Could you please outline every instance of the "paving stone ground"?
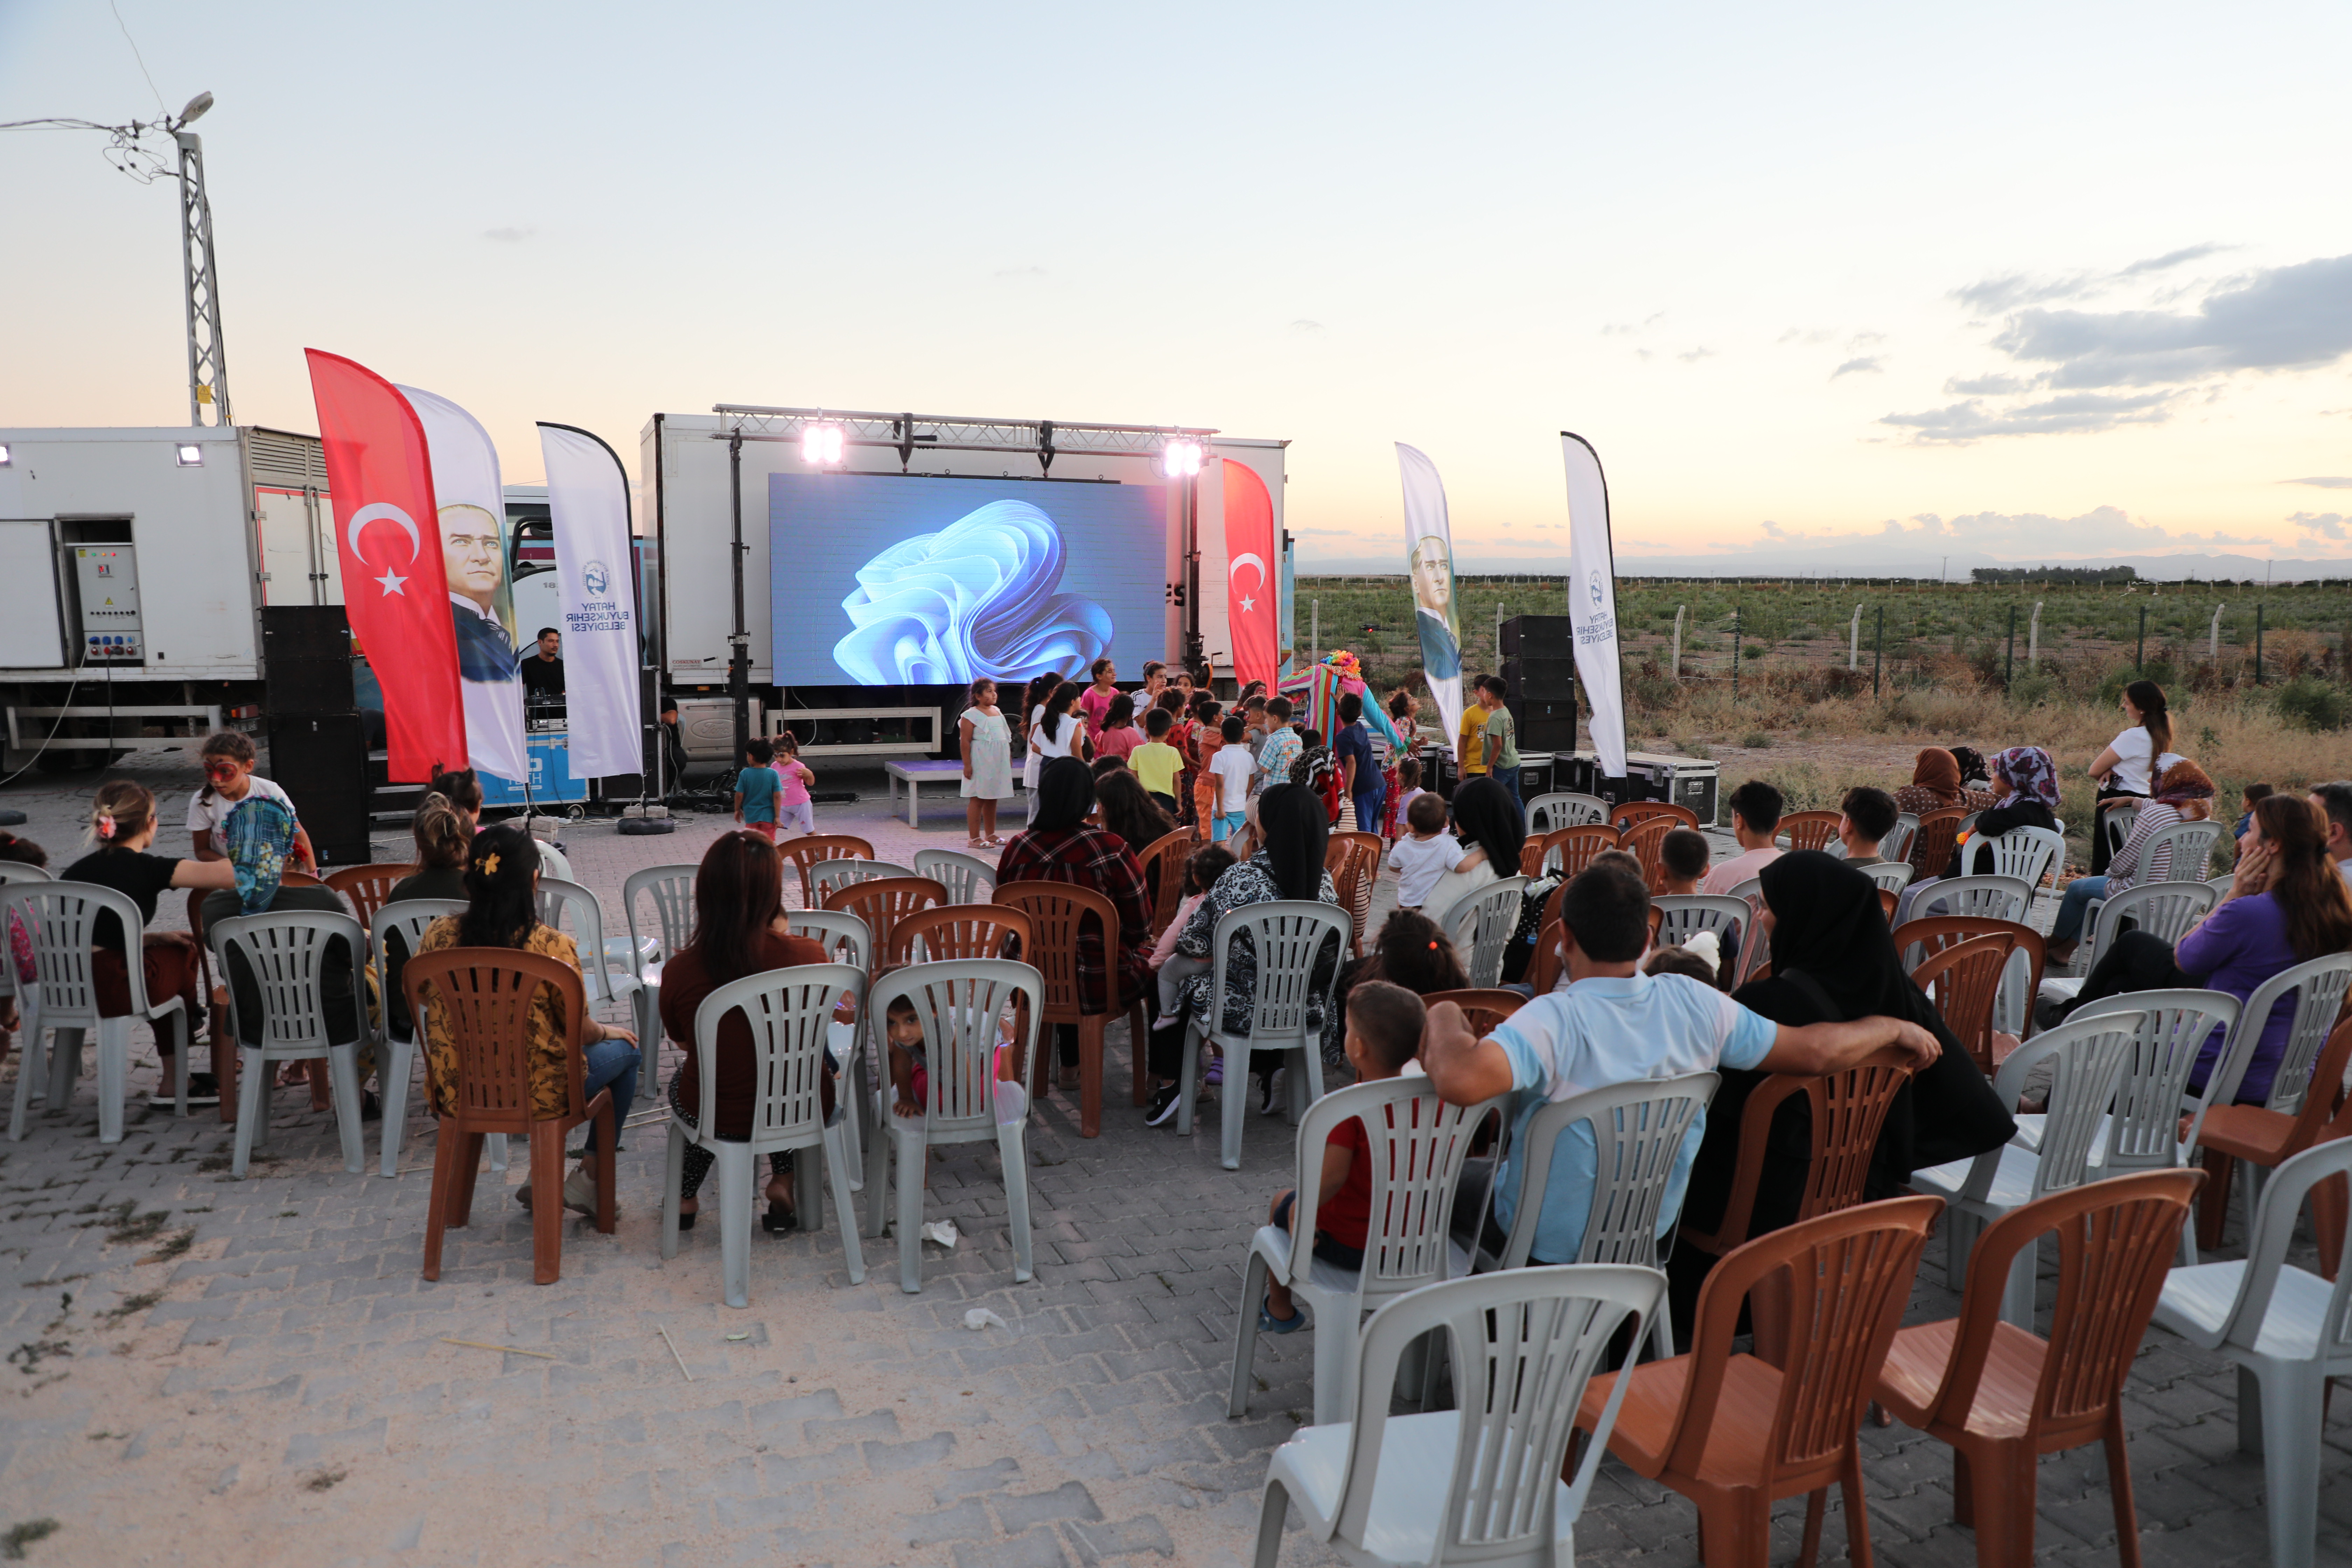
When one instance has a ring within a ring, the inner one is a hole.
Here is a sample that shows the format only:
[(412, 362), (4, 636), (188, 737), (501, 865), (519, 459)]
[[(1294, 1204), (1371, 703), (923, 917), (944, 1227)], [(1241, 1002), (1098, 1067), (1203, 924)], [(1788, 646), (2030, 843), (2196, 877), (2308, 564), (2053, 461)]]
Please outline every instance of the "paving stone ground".
[[(867, 1241), (868, 1279), (850, 1286), (834, 1232), (754, 1237), (750, 1310), (721, 1305), (717, 1236), (698, 1229), (667, 1265), (657, 1253), (658, 1121), (626, 1136), (617, 1236), (568, 1226), (561, 1283), (532, 1285), (529, 1219), (509, 1195), (522, 1171), (483, 1174), (472, 1226), (452, 1234), (440, 1281), (418, 1278), (433, 1138), (414, 1100), (404, 1173), (362, 1176), (341, 1171), (331, 1119), (281, 1089), (268, 1157), (231, 1181), (229, 1127), (134, 1105), (122, 1143), (101, 1147), (89, 1075), (67, 1111), (40, 1113), (0, 1157), (0, 1526), (54, 1519), (57, 1532), (24, 1547), (29, 1561), (62, 1563), (886, 1563), (1001, 1565), (1247, 1560), (1268, 1456), (1311, 1406), (1311, 1335), (1261, 1342), (1248, 1419), (1223, 1415), (1244, 1247), (1294, 1163), (1286, 1123), (1250, 1116), (1241, 1172), (1218, 1168), (1213, 1115), (1190, 1141), (1151, 1129), (1115, 1097), (1099, 1140), (1080, 1140), (1066, 1099), (1039, 1107), (1030, 1148), (1037, 1279), (1015, 1286), (992, 1146), (935, 1155), (926, 1215), (952, 1217), (963, 1238), (951, 1253), (926, 1245), (923, 1294), (898, 1290), (891, 1243)], [(2266, 1561), (2260, 1460), (2237, 1452), (2233, 1375), (2218, 1361), (2151, 1331), (2126, 1395), (2146, 1561), (2202, 1568)], [(1948, 1451), (1902, 1426), (1863, 1433), (1874, 1544), (1892, 1568), (1973, 1563), (1973, 1535), (1952, 1525)], [(1609, 1462), (1577, 1534), (1580, 1562), (1666, 1567), (1697, 1561), (1690, 1506)], [(2116, 1560), (2105, 1463), (2095, 1447), (2042, 1463), (2038, 1561), (2073, 1564)], [(671, 837), (627, 839), (594, 822), (564, 833), (573, 868), (615, 915), (621, 879), (640, 865), (696, 858), (723, 819), (688, 817)], [(2320, 1561), (2352, 1562), (2352, 1418), (2339, 1412), (2326, 1438)], [(916, 834), (883, 820), (878, 775), (859, 805), (823, 808), (823, 826), (867, 835), (886, 858), (963, 837), (945, 810)], [(52, 852), (65, 851), (92, 775), (5, 792)], [(1939, 1244), (1921, 1268), (1914, 1321), (1951, 1312)], [(143, 765), (174, 820), (194, 773), (172, 761)], [(1801, 1502), (1775, 1512), (1774, 1560), (1794, 1557)], [(1337, 1561), (1293, 1528), (1285, 1562)], [(156, 1079), (142, 1030), (131, 1087), (142, 1098)], [(1110, 1082), (1123, 1082), (1125, 1033), (1113, 1026)], [(971, 1307), (992, 1310), (1008, 1326), (965, 1330)]]

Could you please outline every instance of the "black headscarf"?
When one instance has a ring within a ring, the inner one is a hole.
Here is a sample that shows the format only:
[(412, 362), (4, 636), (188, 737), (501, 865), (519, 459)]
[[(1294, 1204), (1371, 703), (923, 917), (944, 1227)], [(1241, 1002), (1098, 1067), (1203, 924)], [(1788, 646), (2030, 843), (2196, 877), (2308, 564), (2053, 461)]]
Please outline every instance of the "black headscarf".
[(1286, 900), (1315, 901), (1319, 896), (1329, 829), (1328, 819), (1318, 795), (1302, 784), (1278, 784), (1269, 785), (1258, 799), (1258, 816), (1265, 848), (1276, 881)]
[(1770, 940), (1772, 980), (1742, 989), (1742, 1000), (1777, 1021), (1793, 1026), (1829, 1019), (1820, 1002), (1826, 1000), (1841, 1020), (1880, 1015), (1907, 1019), (1927, 1028), (1943, 1047), (1939, 1061), (1915, 1076), (1906, 1093), (1911, 1102), (1906, 1117), (1899, 1101), (1881, 1138), (1880, 1163), (1895, 1182), (1906, 1181), (1910, 1171), (1978, 1154), (2006, 1142), (2015, 1131), (2014, 1122), (1935, 1005), (1904, 971), (1874, 882), (1860, 870), (1817, 850), (1784, 855), (1762, 868), (1760, 890), (1776, 921)]
[(1096, 797), (1092, 773), (1087, 763), (1075, 756), (1049, 759), (1040, 772), (1035, 801), (1029, 822), (1030, 831), (1066, 831), (1079, 826), (1095, 808)]
[(1451, 802), (1459, 837), (1486, 851), (1489, 866), (1497, 879), (1518, 875), (1520, 857), (1527, 835), (1524, 812), (1501, 783), (1481, 775), (1460, 784)]
[(1990, 784), (1990, 772), (1988, 763), (1982, 752), (1969, 746), (1955, 746), (1950, 749), (1958, 768), (1962, 784)]

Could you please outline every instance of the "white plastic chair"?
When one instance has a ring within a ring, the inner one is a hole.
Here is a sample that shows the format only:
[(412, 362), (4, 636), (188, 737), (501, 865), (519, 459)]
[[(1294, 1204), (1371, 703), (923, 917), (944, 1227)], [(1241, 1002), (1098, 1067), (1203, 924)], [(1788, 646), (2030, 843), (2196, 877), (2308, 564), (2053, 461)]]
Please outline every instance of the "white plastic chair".
[(808, 868), (810, 885), (820, 908), (827, 896), (838, 888), (880, 878), (923, 876), (911, 867), (862, 858), (837, 858), (817, 862)]
[[(1229, 1416), (1245, 1415), (1258, 1332), (1258, 1313), (1269, 1278), (1278, 1278), (1312, 1313), (1315, 1340), (1314, 1405), (1317, 1423), (1349, 1419), (1353, 1391), (1349, 1382), (1362, 1313), (1410, 1290), (1470, 1272), (1470, 1255), (1450, 1237), (1448, 1227), (1462, 1165), (1481, 1122), (1504, 1105), (1500, 1097), (1468, 1108), (1444, 1103), (1425, 1076), (1412, 1075), (1347, 1087), (1317, 1100), (1300, 1122), (1297, 1142), (1297, 1184), (1289, 1229), (1268, 1224), (1254, 1234), (1245, 1262), (1229, 1398)], [(1355, 1117), (1367, 1126), (1371, 1198), (1362, 1268), (1350, 1270), (1313, 1256), (1324, 1150), (1332, 1134)]]
[(1915, 868), (1902, 859), (1885, 858), (1871, 864), (1855, 868), (1867, 877), (1880, 889), (1899, 894), (1909, 886), (1915, 876)]
[(1680, 946), (1702, 931), (1717, 931), (1724, 957), (1732, 962), (1732, 973), (1738, 975), (1741, 952), (1730, 941), (1735, 929), (1743, 940), (1755, 929), (1755, 911), (1746, 900), (1727, 895), (1657, 895), (1651, 900), (1652, 907), (1660, 911), (1661, 919), (1654, 941), (1658, 946)]
[[(852, 1188), (864, 1192), (869, 1180), (880, 1180), (879, 1164), (887, 1152), (873, 1125), (878, 1110), (856, 1047), (856, 1031), (853, 1026), (835, 1022), (828, 1035), (840, 1069), (840, 1084), (853, 1113), (845, 1119), (845, 1133), (852, 1161)], [(873, 957), (871, 930), (861, 917), (844, 911), (789, 909), (784, 911), (788, 933), (820, 942), (831, 962), (844, 963), (857, 969), (862, 976), (870, 974)], [(861, 1021), (865, 992), (862, 983), (856, 997)], [(880, 1235), (879, 1220), (867, 1235)]]
[(626, 963), (623, 973), (614, 973), (615, 959), (635, 956), (616, 954), (607, 949), (601, 902), (593, 892), (579, 883), (541, 874), (539, 888), (542, 921), (560, 930), (568, 912), (572, 920), (587, 1005), (591, 1006), (621, 1002), (630, 1003), (635, 1013), (635, 999), (642, 988), (637, 978), (635, 961)]
[[(68, 1110), (85, 1033), (94, 1030), (98, 1037), (98, 1087), (100, 1142), (122, 1141), (131, 1024), (173, 1019), (176, 1037), (176, 1114), (187, 1115), (190, 1026), (180, 996), (153, 1001), (146, 994), (142, 952), (144, 929), (138, 908), (127, 895), (95, 884), (28, 879), (0, 885), (0, 942), (4, 942), (8, 916), (21, 922), (33, 942), (35, 982), (20, 995), (20, 1051), (9, 1138), (22, 1141), (32, 1086), (40, 1079), (44, 1043), (52, 1030), (58, 1037), (49, 1055), (45, 1104), (52, 1112)], [(131, 1011), (121, 1017), (100, 1017), (94, 980), (91, 926), (100, 912), (113, 913), (121, 930)], [(0, 955), (13, 968), (13, 956)]]
[(1446, 914), (1447, 933), (1458, 950), (1470, 955), (1465, 967), (1472, 988), (1492, 988), (1500, 985), (1509, 941), (1520, 923), (1528, 879), (1516, 875), (1503, 878), (1458, 900)]
[(1881, 842), (1880, 855), (1889, 861), (1907, 861), (1911, 847), (1920, 826), (1920, 819), (1916, 814), (1898, 813), (1895, 826)]
[(1533, 797), (1525, 806), (1527, 831), (1530, 836), (1568, 827), (1604, 823), (1608, 817), (1610, 806), (1597, 796), (1575, 792), (1552, 792)]
[[(0, 861), (0, 887), (14, 882), (47, 882), (54, 879), (46, 868), (19, 862)], [(0, 961), (0, 999), (13, 998), (16, 994), (17, 986), (14, 959)], [(5, 940), (6, 931), (5, 921), (0, 921), (0, 940)]]
[[(1221, 1165), (1238, 1170), (1246, 1082), (1253, 1052), (1280, 1052), (1286, 1059), (1289, 1110), (1295, 1124), (1323, 1094), (1319, 1031), (1310, 1023), (1310, 1004), (1319, 995), (1326, 1009), (1337, 1005), (1335, 994), (1339, 963), (1348, 952), (1353, 921), (1346, 910), (1317, 900), (1271, 900), (1230, 910), (1218, 921), (1212, 937), (1211, 1026), (1204, 1037), (1220, 1049), (1224, 1064), (1224, 1087), (1221, 1096)], [(1248, 1030), (1234, 1035), (1223, 1029), (1223, 1003), (1234, 941), (1250, 941), (1255, 960), (1255, 987)], [(1190, 1137), (1202, 1033), (1199, 1020), (1188, 1016), (1179, 1090), (1177, 1132)], [(1336, 953), (1328, 971), (1318, 984), (1318, 959), (1328, 948)]]
[(2095, 812), (2095, 821), (2107, 833), (2110, 857), (2127, 841), (2139, 813), (2147, 804), (2146, 800), (2115, 799), (2101, 803)]
[(2142, 847), (2140, 860), (2143, 879), (2184, 881), (2205, 881), (2214, 846), (2223, 831), (2223, 825), (2216, 821), (2181, 821), (2153, 834)]
[[(2264, 1108), (2291, 1118), (2301, 1112), (2316, 1062), (2352, 984), (2352, 953), (2331, 954), (2287, 968), (2265, 982), (2249, 996), (2196, 1109), (2200, 1119), (2211, 1106), (2233, 1104), (2273, 1009), (2290, 991), (2297, 994), (2296, 1008)], [(2238, 1173), (2250, 1237), (2256, 1218), (2258, 1191), (2265, 1168), (2242, 1160)], [(2324, 1086), (2319, 1092), (2333, 1093), (2335, 1086)]]
[[(747, 1308), (754, 1177), (760, 1157), (791, 1150), (822, 1150), (824, 1172), (807, 1171), (796, 1193), (804, 1206), (803, 1229), (823, 1228), (825, 1180), (829, 1178), (850, 1283), (863, 1284), (866, 1274), (850, 1180), (851, 1163), (844, 1129), (847, 1107), (838, 1103), (831, 1121), (822, 1115), (822, 1095), (829, 1027), (840, 1001), (863, 988), (864, 973), (847, 965), (829, 963), (777, 969), (748, 976), (718, 988), (697, 1007), (693, 1046), (697, 1055), (698, 1100), (695, 1124), (670, 1118), (661, 1213), (661, 1256), (666, 1261), (677, 1256), (684, 1160), (689, 1143), (715, 1153), (724, 1299), (730, 1308)], [(729, 1014), (740, 1012), (751, 1030), (755, 1100), (749, 1137), (732, 1140), (717, 1134), (719, 1027)]]
[[(438, 918), (460, 915), (468, 908), (465, 900), (413, 899), (381, 905), (370, 921), (369, 942), (384, 1000), (379, 1007), (375, 1038), (382, 1111), (379, 1174), (385, 1179), (396, 1178), (404, 1142), (411, 1076), (420, 1048), (415, 1020), (411, 1021), (411, 1034), (396, 1033), (389, 1000), (399, 994), (393, 982), (390, 939), (396, 933), (403, 963), (415, 954), (426, 929)], [(486, 1137), (494, 1156), (493, 1170), (505, 1168), (505, 1135)]]
[[(352, 915), (312, 911), (286, 911), (237, 916), (215, 922), (206, 932), (216, 967), (227, 985), (231, 1030), (239, 1052), (238, 1114), (231, 1168), (233, 1180), (246, 1177), (252, 1148), (268, 1142), (272, 1068), (285, 1060), (328, 1060), (344, 1167), (354, 1175), (364, 1170), (357, 1057), (366, 1028), (363, 966), (368, 933)], [(356, 1028), (348, 1041), (332, 1039), (322, 984), (331, 961), (329, 950), (338, 938), (345, 942)], [(244, 1018), (234, 977), (239, 963), (249, 971), (260, 999), (260, 1017)], [(247, 1043), (248, 1034), (258, 1036), (259, 1045)]]
[[(659, 988), (662, 966), (691, 941), (695, 921), (695, 891), (698, 865), (679, 863), (646, 868), (631, 874), (624, 883), (623, 900), (632, 971), (639, 985), (634, 998), (636, 1030), (641, 1047), (660, 1038)], [(641, 896), (650, 900), (655, 919), (642, 936), (637, 924)]]
[[(1574, 1265), (1499, 1272), (1426, 1287), (1384, 1305), (1364, 1328), (1354, 1374), (1356, 1419), (1302, 1427), (1272, 1455), (1254, 1557), (1256, 1568), (1276, 1568), (1289, 1505), (1297, 1503), (1309, 1536), (1356, 1564), (1475, 1563), (1481, 1568), (1560, 1568), (1574, 1562), (1573, 1531), (1632, 1377), (1618, 1377), (1570, 1481), (1561, 1479), (1569, 1442), (1588, 1383), (1612, 1341), (1630, 1320), (1636, 1340), (1660, 1304), (1665, 1279), (1657, 1270), (1622, 1265)], [(1389, 1394), (1406, 1348), (1440, 1330), (1450, 1347), (1458, 1409), (1414, 1415), (1389, 1415)]]
[[(925, 1115), (909, 1118), (887, 1113), (896, 1154), (896, 1227), (902, 1291), (921, 1292), (920, 1248), (928, 1148), (931, 1145), (995, 1141), (1000, 1151), (1017, 1283), (1034, 1275), (1025, 1138), (1027, 1094), (1019, 1083), (999, 1083), (994, 1062), (1002, 1016), (1024, 999), (1027, 1005), (1013, 1012), (1024, 1033), (1022, 1060), (1034, 1060), (1045, 997), (1043, 975), (1031, 964), (1002, 959), (950, 961), (904, 965), (874, 983), (866, 1014), (872, 1026), (858, 1032), (880, 1058), (885, 1047), (882, 1023), (891, 1001), (904, 996), (923, 1023), (929, 1095)], [(868, 1179), (869, 1231), (877, 1231), (887, 1183)], [(887, 1082), (887, 1060), (877, 1060), (883, 1080)]]
[[(2152, 1322), (2238, 1366), (2238, 1450), (2263, 1456), (2271, 1562), (2274, 1568), (2311, 1568), (2314, 1563), (2326, 1380), (2352, 1376), (2352, 1266), (2341, 1268), (2334, 1283), (2286, 1261), (2299, 1213), (2313, 1186), (2328, 1178), (2352, 1176), (2352, 1139), (2340, 1139), (2307, 1149), (2279, 1165), (2260, 1202), (2246, 1258), (2174, 1269), (2164, 1283)], [(2352, 1225), (2347, 1225), (2343, 1256), (2352, 1259)]]
[[(2002, 1063), (1994, 1079), (1994, 1095), (2004, 1107), (2016, 1105), (2033, 1067), (2047, 1060), (2053, 1069), (2038, 1151), (2030, 1152), (2011, 1142), (1985, 1154), (1913, 1173), (1911, 1184), (1916, 1191), (1947, 1199), (1948, 1279), (1965, 1280), (1974, 1239), (1985, 1226), (2029, 1202), (2116, 1173), (2095, 1166), (2092, 1158), (2122, 1077), (2155, 1026), (2151, 1014), (2139, 1008), (2074, 1017), (2023, 1044)], [(2009, 1278), (2000, 1315), (2004, 1321), (2030, 1330), (2034, 1321), (2035, 1253), (2030, 1249), (2020, 1252)]]
[[(1478, 1267), (1514, 1269), (1528, 1266), (1552, 1163), (1566, 1139), (1576, 1138), (1568, 1158), (1590, 1164), (1591, 1206), (1574, 1264), (1630, 1264), (1656, 1268), (1661, 1219), (1670, 1227), (1678, 1215), (1664, 1214), (1664, 1195), (1684, 1144), (1720, 1084), (1719, 1074), (1704, 1072), (1614, 1085), (1537, 1107), (1517, 1141), (1519, 1185), (1512, 1222), (1501, 1257), (1480, 1250)], [(1675, 1355), (1671, 1321), (1663, 1313), (1653, 1319), (1651, 1334), (1657, 1359)]]
[(1901, 918), (1905, 921), (1945, 915), (2001, 920), (2028, 924), (2033, 887), (2019, 876), (1979, 875), (1935, 879), (1927, 883), (1914, 884), (1912, 904)]
[(2107, 898), (2092, 900), (2086, 909), (2081, 941), (2069, 975), (2045, 977), (2041, 988), (2042, 996), (2067, 1001), (2079, 994), (2090, 973), (2126, 928), (2125, 921), (2162, 940), (2168, 946), (2175, 945), (2192, 925), (2213, 908), (2221, 895), (2201, 881), (2158, 881), (2128, 888)]
[(2226, 898), (2235, 882), (2234, 872), (2208, 879), (2207, 885), (2215, 889), (2217, 900)]
[(914, 874), (940, 881), (946, 889), (950, 904), (987, 903), (996, 884), (997, 868), (985, 860), (963, 852), (940, 849), (921, 849), (914, 857)]
[(1993, 874), (2016, 878), (2036, 889), (2055, 867), (2063, 867), (2065, 847), (2063, 836), (2053, 830), (2031, 826), (2017, 826), (2001, 833), (1971, 840), (1966, 848), (1966, 860), (1971, 868), (1979, 863), (1979, 852), (1990, 849), (1993, 857)]

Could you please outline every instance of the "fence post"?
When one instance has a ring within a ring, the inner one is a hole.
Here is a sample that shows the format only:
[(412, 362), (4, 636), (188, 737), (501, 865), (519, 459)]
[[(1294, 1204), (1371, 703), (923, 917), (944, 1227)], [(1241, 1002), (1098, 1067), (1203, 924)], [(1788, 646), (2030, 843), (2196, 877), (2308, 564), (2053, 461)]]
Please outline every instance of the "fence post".
[(2135, 664), (2136, 674), (2145, 675), (2145, 634), (2147, 611), (2144, 605), (2139, 611), (2138, 634)]
[(2038, 634), (2040, 616), (2044, 604), (2036, 600), (2029, 626), (2029, 672), (2038, 671)]
[(1858, 669), (1858, 654), (1860, 624), (1864, 606), (1858, 604), (1853, 616), (1850, 628), (1849, 672)]
[(2010, 606), (2004, 672), (2004, 689), (2013, 682), (2014, 649), (2016, 614), (2017, 606), (2014, 603)]
[(1678, 605), (1673, 636), (1670, 673), (1671, 678), (1678, 681), (1682, 636), (1687, 605)]
[(1739, 668), (1744, 650), (1741, 626), (1741, 605), (1735, 604), (1735, 633), (1733, 660), (1733, 692), (1736, 703), (1738, 699), (1739, 680)]
[(2258, 602), (2257, 609), (2254, 667), (2254, 680), (2257, 685), (2263, 684), (2263, 633), (2265, 606)]
[(1883, 603), (1876, 611), (1874, 655), (1874, 698), (1880, 694), (1881, 671), (1883, 665), (1883, 650), (1885, 609)]
[(2209, 631), (2209, 662), (2218, 667), (2219, 630), (2221, 619), (2227, 603), (2217, 604)]
[(1319, 598), (1312, 598), (1310, 602), (1310, 664), (1319, 663)]

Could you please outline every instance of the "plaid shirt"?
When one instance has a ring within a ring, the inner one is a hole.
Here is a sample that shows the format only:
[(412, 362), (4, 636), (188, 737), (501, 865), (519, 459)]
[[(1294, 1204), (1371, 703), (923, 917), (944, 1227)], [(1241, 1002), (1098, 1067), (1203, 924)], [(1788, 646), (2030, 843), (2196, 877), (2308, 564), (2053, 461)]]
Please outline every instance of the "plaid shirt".
[(1069, 830), (1027, 830), (1013, 837), (1005, 847), (998, 870), (998, 885), (1026, 880), (1062, 882), (1087, 888), (1107, 896), (1118, 912), (1119, 994), (1113, 1007), (1098, 1005), (1107, 991), (1108, 966), (1102, 932), (1083, 925), (1076, 942), (1077, 977), (1086, 1011), (1118, 1011), (1143, 995), (1150, 978), (1149, 930), (1153, 905), (1139, 862), (1120, 836), (1105, 829), (1085, 824)]

